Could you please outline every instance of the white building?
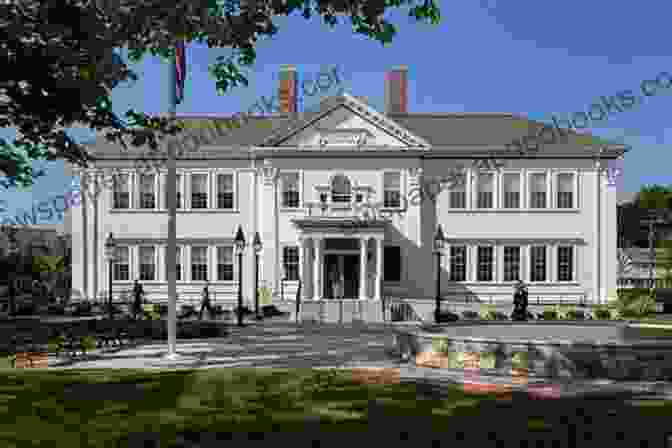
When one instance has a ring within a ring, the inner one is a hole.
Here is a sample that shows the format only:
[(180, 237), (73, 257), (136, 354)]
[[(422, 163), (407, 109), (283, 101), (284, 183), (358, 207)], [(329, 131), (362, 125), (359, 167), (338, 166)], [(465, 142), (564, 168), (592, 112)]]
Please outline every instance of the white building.
[[(375, 301), (386, 295), (434, 303), (436, 263), (432, 244), (439, 223), (446, 237), (441, 269), (441, 296), (447, 298), (477, 297), (485, 301), (511, 301), (513, 281), (519, 277), (528, 283), (531, 299), (554, 300), (561, 297), (597, 303), (616, 296), (617, 268), (616, 191), (607, 181), (606, 162), (622, 156), (627, 147), (585, 145), (585, 136), (571, 133), (565, 142), (541, 145), (537, 153), (522, 155), (506, 150), (508, 144), (529, 128), (540, 129), (543, 124), (510, 114), (486, 113), (414, 113), (406, 111), (406, 68), (393, 69), (386, 81), (386, 112), (375, 111), (361, 99), (346, 95), (324, 99), (318, 112), (296, 114), (297, 83), (293, 68), (279, 91), (285, 114), (251, 118), (248, 124), (216, 139), (178, 161), (178, 301), (196, 301), (208, 277), (217, 303), (235, 304), (238, 287), (238, 264), (232, 241), (239, 225), (243, 228), (248, 245), (243, 258), (243, 299), (250, 304), (254, 299), (255, 257), (249, 245), (257, 231), (263, 240), (259, 277), (278, 297), (282, 288), (287, 299), (294, 299), (299, 277), (303, 280), (302, 294), (306, 301), (333, 297), (335, 280), (341, 279), (344, 298)], [(93, 148), (99, 158), (95, 168), (109, 178), (113, 171), (122, 174), (123, 186), (115, 193), (105, 189), (95, 202), (83, 195), (82, 206), (72, 212), (73, 252), (73, 288), (88, 297), (106, 297), (108, 280), (104, 243), (110, 231), (120, 245), (113, 283), (113, 294), (131, 290), (134, 279), (140, 279), (151, 300), (167, 301), (167, 286), (164, 259), (167, 230), (165, 173), (140, 175), (120, 149), (102, 141)], [(406, 201), (405, 197), (427, 177), (440, 176), (460, 165), (467, 167), (465, 188), (443, 189), (436, 200)], [(392, 216), (361, 220), (353, 204), (365, 202), (382, 203)], [(471, 162), (492, 157), (503, 160), (504, 166), (490, 171), (477, 170)]]

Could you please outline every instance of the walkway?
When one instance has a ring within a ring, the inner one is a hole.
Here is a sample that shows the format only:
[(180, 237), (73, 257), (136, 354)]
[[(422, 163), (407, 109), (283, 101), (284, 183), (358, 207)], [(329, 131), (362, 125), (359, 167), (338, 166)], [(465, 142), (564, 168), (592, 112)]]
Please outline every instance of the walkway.
[(220, 367), (295, 368), (337, 368), (364, 367), (398, 369), (401, 382), (411, 382), (417, 384), (422, 395), (431, 398), (441, 397), (449, 384), (465, 384), (473, 390), (505, 390), (507, 386), (511, 390), (548, 397), (561, 397), (598, 394), (630, 393), (634, 396), (672, 399), (672, 382), (616, 382), (599, 380), (564, 382), (560, 380), (549, 381), (541, 379), (515, 380), (509, 376), (487, 376), (470, 374), (462, 370), (449, 371), (417, 367), (399, 362), (391, 351), (393, 332), (392, 326), (380, 324), (363, 326), (359, 325), (309, 324), (299, 325), (281, 322), (265, 322), (241, 328), (232, 325), (230, 337), (204, 340), (178, 341), (178, 352), (190, 358), (181, 362), (168, 362), (161, 360), (167, 349), (166, 343), (148, 343), (90, 355), (85, 359), (71, 360), (61, 359), (51, 356), (49, 360), (49, 368), (213, 368)]

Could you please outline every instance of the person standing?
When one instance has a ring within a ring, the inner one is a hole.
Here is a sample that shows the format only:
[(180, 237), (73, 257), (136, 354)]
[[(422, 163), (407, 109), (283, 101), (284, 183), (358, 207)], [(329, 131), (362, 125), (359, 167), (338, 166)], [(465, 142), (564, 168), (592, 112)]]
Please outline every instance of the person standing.
[(142, 298), (144, 294), (144, 291), (142, 286), (136, 278), (134, 285), (133, 292), (134, 299), (133, 312), (134, 319), (137, 320), (138, 314), (143, 315), (141, 314), (142, 302)]
[(202, 292), (202, 296), (201, 307), (199, 314), (199, 320), (202, 320), (203, 312), (207, 307), (208, 314), (212, 317), (214, 315), (211, 304), (210, 300), (209, 287), (209, 283), (207, 283)]

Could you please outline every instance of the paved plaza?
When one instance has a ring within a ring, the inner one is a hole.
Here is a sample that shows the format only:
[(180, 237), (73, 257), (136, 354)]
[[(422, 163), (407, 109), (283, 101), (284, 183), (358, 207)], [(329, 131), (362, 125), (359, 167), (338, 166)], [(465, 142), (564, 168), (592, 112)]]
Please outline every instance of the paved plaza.
[(619, 382), (600, 380), (578, 380), (570, 382), (537, 378), (515, 379), (509, 376), (485, 376), (458, 370), (450, 371), (419, 367), (401, 362), (392, 349), (395, 326), (383, 324), (371, 325), (303, 324), (282, 322), (260, 322), (242, 328), (228, 324), (231, 333), (228, 337), (196, 340), (178, 340), (177, 350), (184, 358), (178, 361), (167, 361), (162, 358), (167, 352), (166, 341), (147, 342), (114, 349), (98, 350), (87, 356), (74, 359), (50, 356), (49, 367), (58, 369), (89, 368), (134, 368), (149, 369), (250, 367), (263, 368), (345, 368), (356, 367), (398, 369), (400, 382), (410, 382), (420, 385), (419, 392), (429, 398), (443, 395), (447, 385), (466, 384), (475, 387), (507, 387), (513, 391), (527, 392), (532, 390), (544, 392), (548, 397), (599, 394), (630, 393), (634, 395), (672, 399), (672, 382)]

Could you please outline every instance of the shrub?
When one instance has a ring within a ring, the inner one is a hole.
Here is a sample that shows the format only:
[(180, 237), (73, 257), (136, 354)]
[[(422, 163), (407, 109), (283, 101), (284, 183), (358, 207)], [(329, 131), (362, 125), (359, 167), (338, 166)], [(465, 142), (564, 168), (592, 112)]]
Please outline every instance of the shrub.
[(585, 317), (584, 312), (581, 310), (572, 309), (567, 312), (567, 319), (572, 320), (583, 320)]
[(54, 336), (49, 338), (48, 343), (48, 353), (56, 353), (57, 355), (65, 349), (66, 338), (62, 335)]
[(512, 367), (515, 368), (520, 369), (524, 369), (528, 368), (528, 354), (525, 352), (515, 352), (512, 357)]
[(496, 309), (492, 306), (487, 306), (482, 309), (478, 312), (479, 317), (483, 320), (498, 320), (498, 315), (502, 313), (498, 313)]
[(557, 313), (557, 311), (548, 309), (547, 309), (543, 311), (542, 316), (543, 320), (555, 320), (558, 318)]
[(85, 355), (88, 351), (94, 350), (96, 347), (96, 338), (93, 336), (84, 336), (80, 338), (80, 343), (82, 351)]
[(465, 319), (475, 319), (479, 318), (479, 313), (474, 311), (468, 310), (462, 312), (462, 317)]

